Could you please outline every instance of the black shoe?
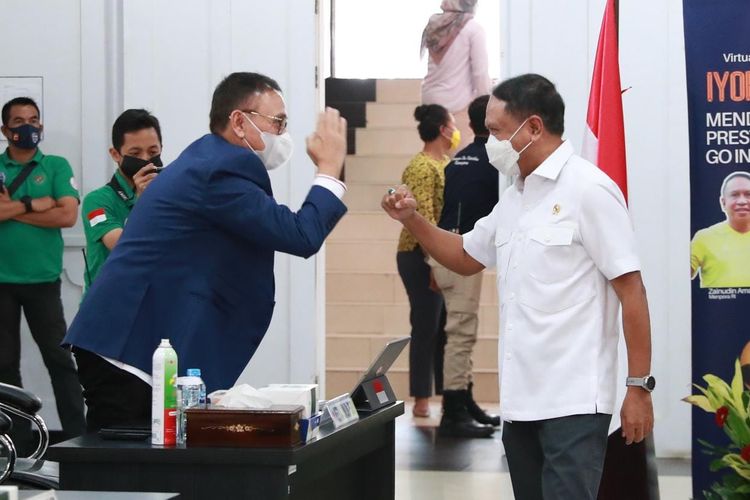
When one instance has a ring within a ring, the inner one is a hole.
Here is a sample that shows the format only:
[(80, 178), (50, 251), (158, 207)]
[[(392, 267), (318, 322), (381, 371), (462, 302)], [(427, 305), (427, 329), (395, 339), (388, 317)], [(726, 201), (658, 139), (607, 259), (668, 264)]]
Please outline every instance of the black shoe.
[(464, 390), (460, 391), (445, 390), (443, 394), (444, 411), (438, 429), (438, 435), (445, 437), (472, 438), (484, 438), (491, 437), (495, 430), (492, 426), (477, 424), (469, 414), (466, 407), (466, 401), (468, 392)]
[(501, 418), (497, 415), (487, 414), (474, 400), (472, 391), (473, 387), (473, 383), (469, 383), (468, 394), (466, 405), (469, 415), (476, 421), (482, 424), (498, 427), (501, 425)]

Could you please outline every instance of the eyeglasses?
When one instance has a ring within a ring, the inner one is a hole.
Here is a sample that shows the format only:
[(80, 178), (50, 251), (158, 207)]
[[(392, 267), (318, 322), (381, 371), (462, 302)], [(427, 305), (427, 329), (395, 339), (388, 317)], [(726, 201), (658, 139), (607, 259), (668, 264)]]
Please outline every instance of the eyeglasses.
[(277, 134), (283, 134), (286, 130), (288, 123), (288, 119), (285, 117), (272, 116), (259, 113), (255, 111), (249, 110), (240, 110), (251, 115), (255, 115), (271, 120), (276, 130)]

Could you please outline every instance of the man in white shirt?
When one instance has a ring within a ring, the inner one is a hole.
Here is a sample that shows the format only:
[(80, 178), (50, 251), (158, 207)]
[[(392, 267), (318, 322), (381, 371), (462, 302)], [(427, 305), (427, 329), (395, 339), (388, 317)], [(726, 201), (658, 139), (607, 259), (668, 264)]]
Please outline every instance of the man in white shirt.
[(499, 366), (503, 435), (515, 496), (524, 499), (596, 499), (603, 466), (608, 428), (615, 404), (617, 366), (618, 310), (622, 303), (623, 329), (628, 352), (628, 389), (621, 411), (623, 434), (628, 444), (642, 441), (653, 429), (650, 327), (647, 300), (641, 277), (632, 226), (623, 197), (616, 184), (592, 164), (575, 155), (571, 144), (563, 140), (564, 102), (551, 82), (540, 75), (524, 75), (507, 80), (496, 87), (488, 105), (486, 124), (491, 134), (487, 147), (489, 161), (505, 174), (518, 174), (515, 183), (506, 190), (491, 213), (476, 223), (474, 230), (461, 236), (430, 225), (415, 211), (416, 201), (403, 185), (383, 198), (382, 207), (392, 218), (401, 221), (433, 258), (456, 273), (471, 275), (497, 265), (500, 318)]

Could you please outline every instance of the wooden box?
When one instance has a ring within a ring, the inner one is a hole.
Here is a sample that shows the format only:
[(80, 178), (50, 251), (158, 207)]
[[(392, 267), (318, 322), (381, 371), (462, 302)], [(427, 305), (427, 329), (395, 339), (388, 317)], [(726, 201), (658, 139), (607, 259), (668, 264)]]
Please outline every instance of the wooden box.
[(287, 448), (302, 444), (300, 429), (300, 421), (304, 410), (303, 406), (274, 405), (267, 409), (230, 409), (226, 408), (190, 409), (186, 410), (186, 418), (187, 446), (212, 447), (272, 447)]

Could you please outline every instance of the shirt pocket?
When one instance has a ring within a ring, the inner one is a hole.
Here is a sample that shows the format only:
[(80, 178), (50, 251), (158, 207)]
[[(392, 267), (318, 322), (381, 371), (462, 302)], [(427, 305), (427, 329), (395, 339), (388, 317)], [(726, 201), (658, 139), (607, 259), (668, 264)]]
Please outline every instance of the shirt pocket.
[(575, 228), (570, 226), (544, 226), (530, 229), (528, 233), (528, 242), (525, 251), (527, 275), (521, 282), (520, 302), (539, 311), (550, 313), (557, 313), (588, 300), (594, 296), (594, 288), (591, 276), (587, 272), (582, 275), (579, 267), (585, 264), (585, 250), (574, 240)]
[(554, 283), (563, 280), (571, 274), (571, 266), (576, 263), (574, 258), (576, 250), (573, 240), (575, 228), (567, 226), (547, 226), (531, 228), (528, 233), (527, 257), (529, 276), (543, 283)]

